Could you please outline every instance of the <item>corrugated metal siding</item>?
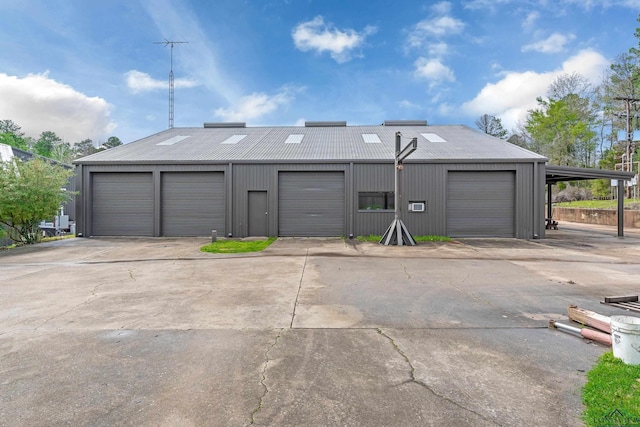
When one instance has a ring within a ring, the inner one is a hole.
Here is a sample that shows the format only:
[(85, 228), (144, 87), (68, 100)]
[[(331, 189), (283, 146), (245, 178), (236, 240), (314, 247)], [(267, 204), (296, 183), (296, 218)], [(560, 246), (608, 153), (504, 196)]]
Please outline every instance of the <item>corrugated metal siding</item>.
[(447, 235), (454, 237), (515, 237), (515, 171), (474, 172), (450, 171), (448, 175), (447, 192)]
[(225, 235), (225, 189), (224, 172), (164, 172), (161, 176), (161, 201), (161, 221), (162, 225), (161, 234), (165, 236), (209, 236), (214, 229), (221, 235)]
[(343, 236), (345, 232), (345, 177), (343, 172), (279, 172), (279, 236)]
[(378, 235), (382, 235), (393, 220), (395, 213), (387, 211), (358, 211), (358, 192), (394, 191), (394, 165), (392, 161), (385, 164), (354, 164), (353, 171), (353, 184), (354, 188), (352, 198), (353, 211), (354, 217), (354, 236)]
[(96, 236), (153, 236), (153, 212), (154, 204), (153, 177), (151, 173), (92, 173), (92, 234)]
[(315, 172), (328, 171), (348, 171), (348, 164), (329, 164), (303, 163), (283, 164), (233, 164), (233, 213), (232, 217), (233, 223), (232, 231), (234, 236), (248, 236), (248, 191), (267, 191), (268, 195), (269, 219), (268, 218), (269, 235), (278, 235), (278, 171), (311, 171)]
[[(405, 164), (402, 174), (402, 220), (413, 235), (446, 235), (446, 192), (445, 194), (447, 170), (448, 165), (430, 164)], [(426, 212), (408, 212), (408, 201), (426, 202)]]

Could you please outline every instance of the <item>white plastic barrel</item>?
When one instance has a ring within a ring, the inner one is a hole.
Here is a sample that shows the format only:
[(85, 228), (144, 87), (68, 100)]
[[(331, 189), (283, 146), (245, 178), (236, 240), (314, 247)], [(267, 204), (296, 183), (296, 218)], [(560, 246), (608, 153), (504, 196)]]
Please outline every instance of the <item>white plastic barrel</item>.
[(625, 363), (631, 365), (640, 365), (640, 318), (629, 316), (611, 316), (611, 324), (612, 346), (614, 356), (621, 359)]

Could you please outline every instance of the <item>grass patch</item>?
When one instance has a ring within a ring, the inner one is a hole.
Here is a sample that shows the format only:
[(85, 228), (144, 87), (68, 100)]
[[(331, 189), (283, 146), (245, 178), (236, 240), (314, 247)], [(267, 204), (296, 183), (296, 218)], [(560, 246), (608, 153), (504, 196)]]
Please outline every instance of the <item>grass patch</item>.
[[(440, 236), (428, 235), (426, 236), (413, 236), (416, 242), (450, 242), (452, 239), (446, 236)], [(377, 243), (381, 240), (382, 236), (378, 235), (369, 235), (367, 236), (357, 236), (357, 240), (361, 242), (373, 242)]]
[(43, 237), (41, 240), (41, 242), (45, 242), (61, 240), (65, 239), (74, 238), (76, 237), (75, 234), (66, 234), (66, 235), (47, 237)]
[(450, 242), (453, 240), (449, 237), (445, 236), (429, 235), (425, 235), (427, 236), (414, 236), (414, 240), (417, 242)]
[(370, 234), (372, 235), (362, 236), (357, 236), (356, 239), (361, 242), (379, 242), (382, 237), (381, 235), (376, 235)]
[(206, 245), (200, 248), (201, 252), (216, 253), (236, 253), (257, 252), (263, 250), (276, 240), (276, 237), (271, 237), (265, 240), (246, 241), (236, 240), (219, 240)]
[(603, 354), (598, 360), (597, 364), (587, 375), (587, 382), (583, 389), (582, 399), (586, 408), (583, 414), (583, 420), (587, 426), (611, 425), (640, 425), (640, 366), (627, 365), (617, 358), (610, 351)]
[[(580, 208), (603, 209), (617, 209), (618, 200), (582, 200), (584, 201), (562, 202), (553, 203), (553, 206), (557, 207)], [(625, 209), (638, 209), (640, 205), (640, 200), (636, 199), (625, 199), (624, 201)]]

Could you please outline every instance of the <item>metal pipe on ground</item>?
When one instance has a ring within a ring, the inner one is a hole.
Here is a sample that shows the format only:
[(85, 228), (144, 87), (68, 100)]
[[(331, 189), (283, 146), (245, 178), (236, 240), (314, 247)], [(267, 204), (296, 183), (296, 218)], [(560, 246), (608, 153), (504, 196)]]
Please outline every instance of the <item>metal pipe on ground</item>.
[(586, 328), (579, 328), (568, 325), (562, 324), (552, 320), (549, 323), (549, 327), (558, 329), (567, 332), (582, 336), (584, 338), (601, 343), (602, 344), (610, 346), (612, 345), (611, 336), (605, 333)]

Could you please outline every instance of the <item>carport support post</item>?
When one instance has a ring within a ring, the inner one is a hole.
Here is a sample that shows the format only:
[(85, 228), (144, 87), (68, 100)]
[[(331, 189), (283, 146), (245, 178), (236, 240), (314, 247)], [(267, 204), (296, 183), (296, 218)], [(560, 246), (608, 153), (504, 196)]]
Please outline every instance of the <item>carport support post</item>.
[(547, 185), (547, 218), (550, 219), (552, 218), (552, 184), (550, 183), (548, 184)]
[(625, 188), (625, 181), (621, 180), (618, 180), (617, 191), (618, 189), (618, 204), (617, 208), (618, 212), (618, 232), (617, 237), (624, 237), (624, 210)]

